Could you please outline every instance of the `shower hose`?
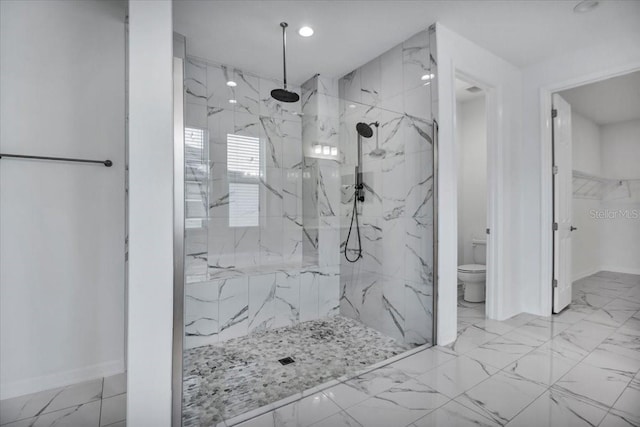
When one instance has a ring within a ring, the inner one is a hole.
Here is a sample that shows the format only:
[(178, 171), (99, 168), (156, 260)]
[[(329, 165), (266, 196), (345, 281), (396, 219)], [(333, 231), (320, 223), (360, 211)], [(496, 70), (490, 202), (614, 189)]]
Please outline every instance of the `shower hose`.
[[(348, 262), (354, 263), (359, 260), (362, 256), (362, 248), (357, 209), (358, 195), (361, 190), (360, 188), (356, 188), (354, 196), (353, 206), (353, 210), (349, 229), (347, 237), (345, 244), (345, 248), (344, 253), (345, 257)], [(349, 258), (348, 252), (349, 252), (348, 246), (354, 223), (355, 220), (357, 239), (358, 246), (356, 251), (357, 255), (355, 258)], [(362, 186), (362, 184), (359, 185)]]

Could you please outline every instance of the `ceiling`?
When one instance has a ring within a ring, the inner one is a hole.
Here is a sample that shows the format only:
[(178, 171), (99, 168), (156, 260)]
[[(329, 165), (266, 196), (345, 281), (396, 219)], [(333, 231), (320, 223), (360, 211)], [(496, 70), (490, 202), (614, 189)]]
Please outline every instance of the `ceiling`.
[[(252, 1), (236, 0), (230, 1), (174, 0), (174, 30), (186, 36), (189, 54), (230, 65), (268, 77), (280, 77), (282, 73), (281, 31), (279, 25), (281, 21), (289, 22), (288, 43), (288, 77), (293, 83), (300, 84), (316, 73), (339, 78), (437, 21), (459, 34), (484, 47), (517, 66), (524, 66), (587, 46), (625, 37), (635, 37), (640, 41), (640, 1), (602, 1), (594, 11), (582, 14), (573, 13), (573, 8), (578, 1), (521, 0), (395, 1)], [(315, 28), (314, 36), (304, 39), (296, 33), (303, 24)]]
[(468, 89), (475, 86), (474, 84), (465, 81), (457, 77), (456, 76), (455, 83), (455, 97), (456, 101), (462, 103), (479, 98), (484, 96), (484, 91), (470, 92)]
[(609, 124), (636, 119), (640, 119), (640, 71), (563, 91), (559, 93), (571, 106), (573, 111), (577, 112), (599, 125)]

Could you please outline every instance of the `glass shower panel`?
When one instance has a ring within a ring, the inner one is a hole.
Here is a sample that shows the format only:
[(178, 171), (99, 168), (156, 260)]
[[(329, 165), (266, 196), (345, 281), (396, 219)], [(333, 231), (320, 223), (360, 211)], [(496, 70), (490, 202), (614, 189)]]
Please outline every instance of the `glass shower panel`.
[[(356, 376), (362, 369), (421, 345), (433, 343), (433, 267), (434, 199), (433, 155), (435, 63), (429, 53), (434, 42), (425, 30), (338, 80), (315, 75), (294, 90), (302, 96), (300, 102), (288, 105), (271, 99), (270, 91), (283, 83), (235, 68), (187, 56), (185, 70), (186, 257), (183, 425), (212, 425), (228, 419), (232, 425), (243, 420), (247, 413), (342, 376)], [(357, 164), (362, 172), (364, 201), (355, 203), (360, 234), (363, 254), (355, 263), (348, 262), (344, 254), (355, 255), (355, 239), (346, 242), (353, 211)], [(371, 138), (362, 138), (362, 162), (358, 158), (357, 122), (372, 126)]]

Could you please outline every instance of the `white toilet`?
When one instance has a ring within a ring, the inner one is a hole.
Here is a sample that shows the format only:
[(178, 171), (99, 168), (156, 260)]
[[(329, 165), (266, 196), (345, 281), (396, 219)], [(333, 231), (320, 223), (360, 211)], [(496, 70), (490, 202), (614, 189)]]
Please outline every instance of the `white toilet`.
[(486, 240), (473, 239), (472, 242), (473, 264), (460, 265), (458, 268), (458, 279), (463, 282), (464, 292), (464, 300), (470, 302), (481, 302), (485, 301), (486, 269)]

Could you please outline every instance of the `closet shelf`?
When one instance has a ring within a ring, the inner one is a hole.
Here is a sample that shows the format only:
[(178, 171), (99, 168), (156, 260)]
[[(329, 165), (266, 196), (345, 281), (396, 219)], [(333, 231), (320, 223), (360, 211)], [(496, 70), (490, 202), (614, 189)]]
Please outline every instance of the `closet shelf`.
[(640, 186), (640, 179), (618, 179), (606, 178), (573, 169), (573, 197), (580, 199), (609, 200), (631, 198), (638, 194), (638, 190)]

